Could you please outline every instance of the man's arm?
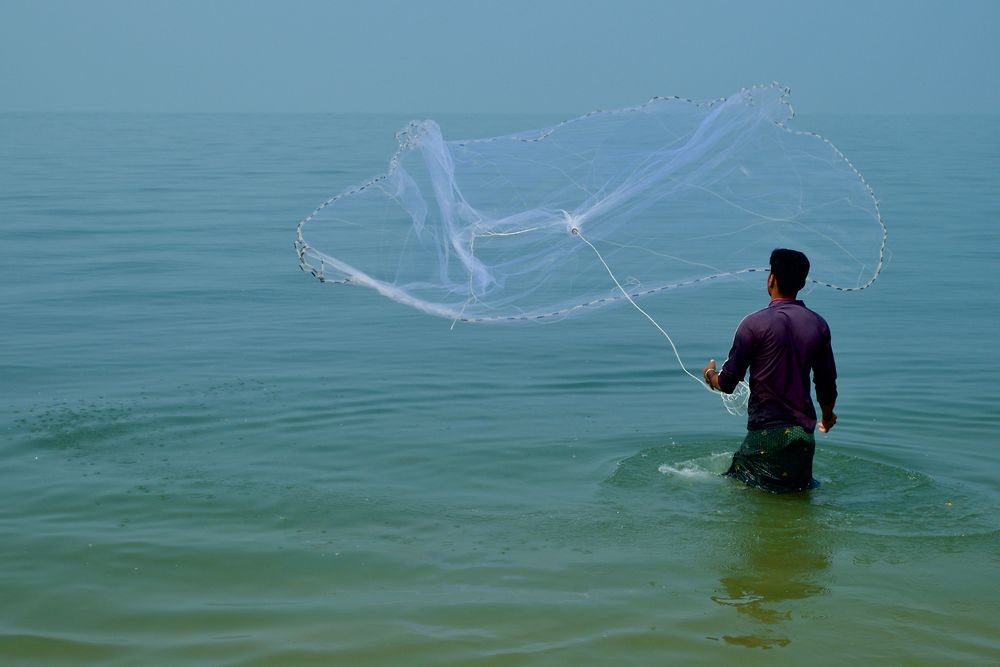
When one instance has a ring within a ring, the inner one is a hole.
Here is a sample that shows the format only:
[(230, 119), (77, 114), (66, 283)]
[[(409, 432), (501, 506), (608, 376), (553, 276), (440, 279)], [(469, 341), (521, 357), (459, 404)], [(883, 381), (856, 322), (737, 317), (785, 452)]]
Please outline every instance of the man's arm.
[(713, 358), (703, 369), (703, 375), (710, 388), (729, 394), (733, 393), (737, 385), (744, 377), (749, 366), (753, 344), (752, 333), (744, 320), (737, 329), (730, 352), (721, 372), (716, 372), (716, 363)]
[(837, 420), (834, 408), (838, 394), (836, 382), (837, 374), (829, 330), (827, 329), (824, 336), (824, 348), (818, 357), (813, 368), (813, 374), (817, 400), (820, 405), (822, 415), (818, 428), (821, 432), (825, 433), (832, 429)]

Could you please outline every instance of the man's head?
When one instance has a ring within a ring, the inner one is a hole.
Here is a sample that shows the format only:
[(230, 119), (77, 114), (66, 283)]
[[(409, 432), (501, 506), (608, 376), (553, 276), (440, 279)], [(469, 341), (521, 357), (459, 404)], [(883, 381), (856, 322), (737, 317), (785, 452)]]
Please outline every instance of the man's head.
[(794, 298), (804, 285), (810, 268), (809, 260), (804, 253), (795, 250), (778, 248), (772, 251), (770, 258), (770, 268), (771, 272), (768, 281), (769, 294), (772, 290), (772, 277), (773, 279), (773, 286), (781, 296)]

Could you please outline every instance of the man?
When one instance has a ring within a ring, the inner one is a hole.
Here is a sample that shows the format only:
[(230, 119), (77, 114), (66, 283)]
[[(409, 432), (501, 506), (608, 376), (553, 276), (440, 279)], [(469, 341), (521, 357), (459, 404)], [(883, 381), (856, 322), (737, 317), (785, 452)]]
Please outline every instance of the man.
[(812, 477), (812, 461), (815, 449), (814, 431), (817, 421), (809, 385), (811, 371), (822, 413), (818, 426), (821, 432), (827, 432), (836, 424), (837, 417), (833, 410), (837, 396), (835, 359), (832, 352), (830, 330), (825, 320), (796, 298), (808, 275), (809, 261), (802, 252), (776, 248), (771, 254), (767, 288), (771, 301), (767, 307), (746, 316), (738, 326), (728, 358), (718, 373), (714, 358), (702, 369), (705, 380), (712, 389), (731, 394), (749, 369), (748, 433), (726, 474), (753, 486), (776, 492), (799, 491), (818, 485)]

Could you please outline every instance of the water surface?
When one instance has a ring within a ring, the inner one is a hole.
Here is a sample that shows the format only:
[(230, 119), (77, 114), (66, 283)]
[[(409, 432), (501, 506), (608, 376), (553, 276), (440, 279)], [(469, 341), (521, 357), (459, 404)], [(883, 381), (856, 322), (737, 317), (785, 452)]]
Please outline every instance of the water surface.
[[(6, 665), (202, 665), (487, 665), (797, 663), (947, 664), (1000, 662), (996, 573), (1000, 551), (997, 357), (1000, 123), (996, 117), (839, 116), (798, 119), (797, 126), (829, 135), (874, 185), (890, 232), (890, 262), (874, 288), (855, 295), (814, 289), (803, 298), (830, 321), (841, 376), (838, 427), (818, 439), (816, 491), (792, 497), (773, 497), (720, 478), (744, 426), (680, 372), (662, 336), (626, 304), (550, 325), (451, 326), (360, 289), (323, 285), (298, 271), (292, 244), (295, 223), (326, 197), (382, 171), (406, 116), (270, 115), (8, 114), (0, 116), (0, 464), (4, 473), (0, 522), (0, 655)], [(690, 366), (723, 355), (742, 315), (767, 303), (763, 285), (750, 281), (660, 295), (643, 303), (671, 333)], [(536, 116), (438, 116), (447, 136), (474, 136), (526, 129), (555, 119)]]

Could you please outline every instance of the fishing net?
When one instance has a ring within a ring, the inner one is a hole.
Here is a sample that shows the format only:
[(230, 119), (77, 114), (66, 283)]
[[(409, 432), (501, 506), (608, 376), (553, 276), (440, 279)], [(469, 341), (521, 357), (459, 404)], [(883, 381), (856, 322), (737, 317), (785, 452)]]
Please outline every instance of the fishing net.
[(873, 193), (856, 168), (825, 138), (787, 126), (793, 115), (785, 88), (775, 84), (745, 89), (730, 97), (702, 103), (679, 98), (655, 98), (636, 108), (595, 112), (542, 129), (485, 139), (446, 141), (434, 121), (412, 122), (398, 133), (399, 149), (390, 159), (388, 171), (329, 199), (298, 224), (295, 245), (301, 267), (321, 281), (366, 286), (397, 302), (455, 321), (480, 322), (554, 321), (627, 299), (634, 305), (647, 295), (767, 272), (766, 259), (776, 246), (804, 251), (812, 263), (811, 282), (840, 290), (861, 290), (872, 284), (882, 268), (886, 234)]

